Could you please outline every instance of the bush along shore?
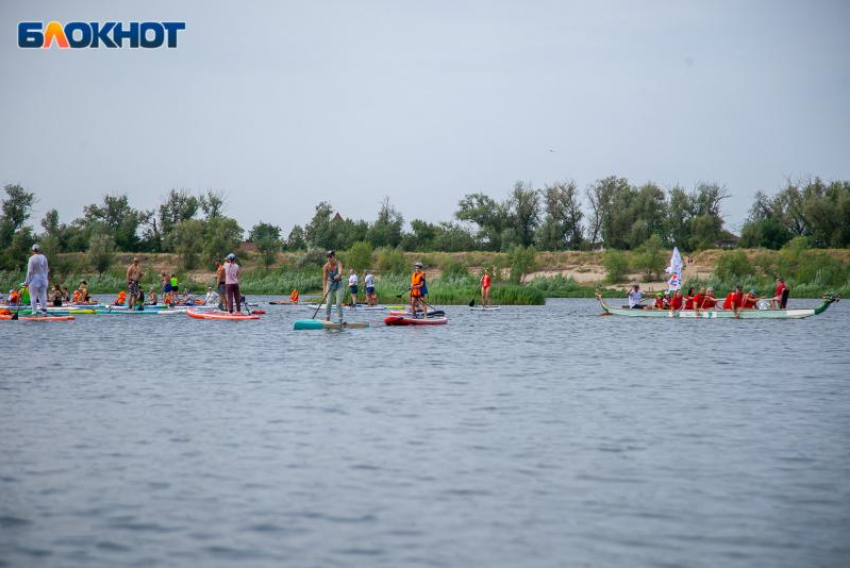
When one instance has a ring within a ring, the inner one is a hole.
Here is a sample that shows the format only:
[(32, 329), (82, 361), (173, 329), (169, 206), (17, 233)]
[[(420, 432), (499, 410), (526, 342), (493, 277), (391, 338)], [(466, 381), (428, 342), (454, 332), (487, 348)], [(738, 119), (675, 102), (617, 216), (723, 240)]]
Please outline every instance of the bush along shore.
[[(484, 252), (452, 253), (413, 253), (392, 249), (342, 251), (339, 255), (347, 272), (353, 266), (361, 277), (366, 266), (374, 270), (380, 301), (385, 304), (406, 301), (410, 267), (415, 259), (421, 259), (426, 265), (431, 302), (442, 304), (465, 304), (480, 297), (478, 280), (483, 269), (487, 268), (493, 276), (492, 302), (505, 305), (541, 305), (548, 298), (593, 298), (598, 291), (606, 297), (622, 297), (629, 281), (636, 280), (649, 290), (666, 289), (664, 270), (671, 253), (660, 248), (653, 250), (594, 252), (539, 252), (519, 248), (506, 253)], [(777, 276), (784, 278), (795, 298), (815, 298), (828, 294), (850, 295), (850, 249), (811, 249), (805, 238), (797, 238), (778, 251), (759, 249), (711, 250), (683, 255), (687, 263), (683, 280), (685, 288), (711, 286), (720, 294), (739, 284), (762, 295), (772, 294)], [(323, 253), (315, 250), (301, 253), (279, 253), (270, 265), (255, 252), (241, 252), (239, 261), (243, 269), (241, 288), (246, 295), (288, 295), (294, 288), (307, 295), (321, 294)], [(124, 272), (133, 255), (117, 253), (110, 266), (98, 274), (87, 261), (85, 254), (71, 253), (57, 256), (51, 263), (52, 281), (73, 290), (84, 280), (94, 294), (115, 294), (126, 287)], [(215, 282), (212, 267), (207, 270), (181, 271), (178, 255), (161, 254), (139, 254), (144, 274), (142, 284), (146, 292), (151, 289), (161, 293), (160, 273), (175, 274), (184, 287), (199, 295)], [(21, 283), (26, 275), (21, 271), (0, 271), (0, 289), (5, 292)]]

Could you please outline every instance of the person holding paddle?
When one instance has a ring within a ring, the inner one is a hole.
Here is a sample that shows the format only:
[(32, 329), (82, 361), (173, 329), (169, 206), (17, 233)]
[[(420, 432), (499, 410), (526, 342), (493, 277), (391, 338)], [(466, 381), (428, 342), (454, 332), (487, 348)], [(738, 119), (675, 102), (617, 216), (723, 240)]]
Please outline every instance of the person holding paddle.
[(343, 267), (341, 263), (336, 259), (334, 250), (329, 250), (326, 255), (328, 260), (323, 267), (323, 281), (324, 295), (326, 302), (326, 321), (331, 322), (331, 316), (332, 306), (335, 295), (338, 309), (339, 323), (344, 324), (343, 301), (344, 292), (341, 286), (341, 282)]
[(424, 293), (423, 289), (425, 285), (425, 273), (423, 269), (423, 265), (421, 261), (417, 261), (414, 265), (414, 271), (411, 278), (410, 299), (410, 312), (413, 317), (417, 317), (417, 310), (421, 309), (423, 318), (427, 316), (427, 306), (424, 302)]
[(47, 258), (40, 252), (40, 248), (38, 244), (32, 245), (32, 255), (29, 260), (26, 278), (24, 284), (29, 290), (33, 316), (38, 315), (38, 311), (37, 307), (40, 302), (43, 315), (47, 317), (47, 302), (48, 274), (49, 270)]
[(491, 281), (491, 277), (488, 272), (487, 268), (484, 268), (482, 276), (480, 280), (481, 288), (481, 301), (482, 305), (486, 305), (487, 307), (491, 307), (490, 292)]
[(233, 252), (226, 256), (225, 271), (225, 282), (228, 312), (232, 314), (235, 311), (241, 314), (241, 296), (239, 288), (239, 266), (236, 262), (236, 256)]

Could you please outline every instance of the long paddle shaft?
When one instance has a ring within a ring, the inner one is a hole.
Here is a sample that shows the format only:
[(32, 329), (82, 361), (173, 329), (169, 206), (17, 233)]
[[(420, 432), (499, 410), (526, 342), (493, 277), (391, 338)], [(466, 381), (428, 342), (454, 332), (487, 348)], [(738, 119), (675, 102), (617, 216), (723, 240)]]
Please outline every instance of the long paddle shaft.
[(327, 291), (320, 302), (319, 302), (318, 306), (311, 319), (315, 319), (322, 306), (325, 302), (325, 301), (332, 289), (332, 282), (328, 283), (328, 289)]

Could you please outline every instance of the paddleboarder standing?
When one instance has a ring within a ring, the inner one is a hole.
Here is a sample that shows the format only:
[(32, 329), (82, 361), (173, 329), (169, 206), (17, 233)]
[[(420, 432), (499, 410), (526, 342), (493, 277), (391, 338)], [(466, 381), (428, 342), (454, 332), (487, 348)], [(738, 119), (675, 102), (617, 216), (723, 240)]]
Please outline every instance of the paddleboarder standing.
[(334, 302), (334, 296), (338, 308), (339, 322), (340, 324), (344, 323), (344, 318), (342, 301), (344, 295), (341, 285), (341, 281), (343, 268), (341, 263), (336, 259), (334, 249), (327, 251), (327, 261), (323, 267), (323, 291), (326, 298), (326, 321), (331, 321), (331, 307)]
[(423, 289), (425, 286), (425, 273), (423, 269), (423, 262), (417, 261), (414, 265), (414, 271), (411, 278), (410, 297), (410, 312), (413, 317), (417, 317), (417, 309), (421, 308), (422, 312), (422, 317), (427, 317), (427, 307), (423, 302), (424, 293)]
[(38, 315), (37, 306), (40, 302), (43, 315), (47, 317), (47, 298), (48, 276), (49, 269), (47, 258), (40, 252), (40, 248), (38, 244), (32, 245), (32, 255), (28, 261), (28, 265), (26, 279), (23, 285), (29, 289), (33, 317)]
[(239, 287), (239, 266), (235, 263), (236, 256), (232, 253), (227, 255), (224, 269), (225, 273), (225, 283), (228, 313), (234, 313), (234, 305), (237, 312), (241, 314), (241, 297)]
[(484, 268), (482, 276), (480, 280), (481, 286), (481, 299), (482, 305), (491, 306), (490, 294), (491, 278), (486, 268)]
[(128, 310), (133, 310), (136, 303), (139, 298), (140, 292), (140, 285), (139, 283), (143, 274), (139, 265), (139, 260), (137, 257), (133, 257), (132, 262), (128, 267), (126, 272), (127, 286), (127, 290), (129, 297), (127, 304)]
[(218, 303), (218, 309), (224, 311), (224, 303), (226, 296), (225, 269), (221, 261), (217, 259), (216, 262), (216, 290), (219, 298)]

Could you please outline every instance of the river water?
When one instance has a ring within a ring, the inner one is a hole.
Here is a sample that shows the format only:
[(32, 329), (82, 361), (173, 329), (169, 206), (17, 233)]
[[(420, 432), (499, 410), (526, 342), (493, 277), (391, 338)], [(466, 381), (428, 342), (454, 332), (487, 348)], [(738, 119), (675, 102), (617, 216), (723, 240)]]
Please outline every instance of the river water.
[(599, 307), (590, 300), (554, 300), (545, 307), (507, 307), (496, 313), (474, 313), (463, 307), (449, 307), (450, 324), (427, 328), (374, 328), (340, 332), (292, 331), (292, 321), (312, 314), (305, 308), (264, 306), (270, 314), (258, 322), (198, 321), (183, 317), (82, 316), (70, 323), (0, 322), (5, 355), (0, 374), (0, 565), (19, 566), (561, 566), (801, 567), (850, 565), (850, 332), (847, 304), (841, 302), (822, 315), (800, 321), (650, 320), (598, 316)]

